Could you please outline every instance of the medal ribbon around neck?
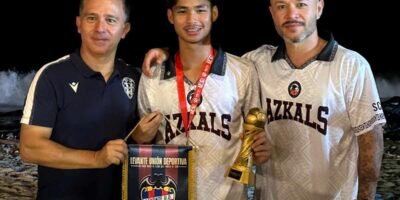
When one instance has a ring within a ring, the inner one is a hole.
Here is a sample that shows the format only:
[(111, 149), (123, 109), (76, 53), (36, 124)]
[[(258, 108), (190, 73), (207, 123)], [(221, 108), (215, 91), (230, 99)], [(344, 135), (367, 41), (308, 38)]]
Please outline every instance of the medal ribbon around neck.
[(182, 118), (185, 132), (187, 137), (189, 137), (190, 125), (194, 117), (196, 109), (199, 103), (202, 92), (203, 89), (214, 59), (215, 54), (215, 50), (213, 48), (209, 54), (207, 58), (203, 63), (202, 72), (198, 81), (197, 80), (195, 91), (190, 101), (189, 119), (188, 114), (185, 94), (184, 81), (184, 77), (183, 66), (180, 58), (179, 51), (175, 56), (176, 78), (178, 94), (181, 113)]

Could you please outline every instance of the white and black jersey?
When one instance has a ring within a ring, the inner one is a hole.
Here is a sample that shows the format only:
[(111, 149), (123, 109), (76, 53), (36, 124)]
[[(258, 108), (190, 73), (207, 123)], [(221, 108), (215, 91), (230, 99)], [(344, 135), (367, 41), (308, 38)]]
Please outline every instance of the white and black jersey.
[(270, 134), (274, 148), (272, 158), (267, 162), (265, 191), (262, 199), (296, 199), (300, 200), (325, 199), (356, 199), (358, 187), (357, 169), (358, 153), (357, 136), (365, 133), (378, 124), (382, 124), (386, 122), (383, 112), (380, 106), (380, 100), (369, 64), (362, 56), (355, 52), (338, 45), (332, 36), (327, 36), (328, 43), (317, 57), (308, 62), (300, 69), (294, 68), (290, 61), (286, 56), (284, 46), (276, 47), (265, 45), (244, 55), (244, 57), (251, 60), (255, 64), (261, 84), (262, 107), (268, 117), (266, 128)]
[[(234, 199), (242, 199), (245, 195), (243, 185), (226, 178), (224, 174), (228, 167), (232, 165), (240, 149), (241, 143), (240, 134), (242, 130), (245, 115), (250, 108), (259, 106), (259, 85), (254, 65), (244, 59), (235, 56), (218, 50), (203, 91), (201, 101), (197, 108), (194, 118), (190, 127), (190, 137), (200, 148), (197, 155), (196, 165), (197, 199), (217, 200)], [(164, 120), (159, 128), (156, 140), (158, 144), (177, 144), (184, 145), (187, 141), (185, 134), (181, 134), (176, 130), (177, 126), (184, 132), (178, 96), (174, 61), (170, 60), (163, 66), (154, 68), (153, 78), (142, 76), (139, 86), (139, 111), (141, 116), (154, 111), (161, 111), (169, 121)], [(196, 85), (185, 78), (184, 84), (188, 108), (191, 97)]]

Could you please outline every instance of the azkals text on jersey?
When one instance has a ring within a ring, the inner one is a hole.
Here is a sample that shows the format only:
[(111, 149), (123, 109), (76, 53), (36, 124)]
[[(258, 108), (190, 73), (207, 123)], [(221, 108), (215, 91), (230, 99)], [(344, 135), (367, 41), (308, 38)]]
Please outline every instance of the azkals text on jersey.
[[(279, 120), (293, 120), (315, 129), (322, 134), (326, 136), (327, 126), (328, 121), (327, 116), (329, 113), (329, 108), (325, 106), (320, 106), (314, 109), (313, 105), (293, 102), (280, 100), (273, 100), (269, 98), (266, 98), (266, 114), (268, 119), (267, 124), (271, 123), (272, 121)], [(311, 115), (316, 115), (318, 116), (314, 119), (318, 119), (318, 121), (311, 121)]]
[[(222, 114), (221, 116), (217, 116), (217, 114), (212, 112), (209, 113), (205, 112), (196, 112), (194, 118), (200, 117), (197, 124), (192, 121), (190, 125), (190, 130), (201, 130), (207, 132), (211, 132), (218, 136), (219, 136), (229, 141), (231, 138), (231, 133), (229, 129), (229, 124), (231, 121), (231, 114)], [(181, 134), (177, 131), (172, 129), (172, 127), (168, 121), (166, 121), (165, 132), (165, 142), (168, 143), (174, 138)], [(171, 121), (176, 121), (176, 127), (183, 127), (179, 130), (184, 133), (183, 123), (181, 113), (177, 113), (170, 115), (164, 115)], [(219, 126), (223, 129), (218, 129)]]

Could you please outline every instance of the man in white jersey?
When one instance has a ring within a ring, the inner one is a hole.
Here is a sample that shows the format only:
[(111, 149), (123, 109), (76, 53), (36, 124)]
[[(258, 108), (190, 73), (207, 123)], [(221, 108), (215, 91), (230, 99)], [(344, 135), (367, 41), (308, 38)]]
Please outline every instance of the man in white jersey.
[(355, 52), (338, 45), (331, 34), (317, 31), (316, 21), (320, 18), (324, 5), (324, 0), (297, 1), (293, 0), (271, 0), (269, 8), (277, 31), (284, 41), (284, 45), (276, 47), (265, 45), (243, 56), (254, 62), (258, 71), (262, 89), (262, 105), (268, 117), (267, 128), (270, 132), (275, 148), (271, 159), (267, 167), (267, 188), (266, 195), (267, 199), (374, 199), (380, 168), (383, 149), (383, 143), (382, 126), (386, 121), (380, 105), (380, 100), (369, 64), (362, 56)]
[[(243, 184), (236, 182), (231, 179), (224, 177), (225, 172), (233, 163), (240, 150), (241, 142), (240, 136), (243, 129), (244, 116), (251, 107), (260, 107), (259, 86), (255, 69), (251, 62), (212, 47), (210, 34), (212, 23), (218, 18), (218, 9), (213, 0), (170, 0), (168, 4), (168, 19), (173, 25), (178, 36), (179, 46), (179, 51), (160, 67), (154, 68), (154, 78), (142, 77), (139, 86), (139, 111), (142, 116), (154, 111), (160, 111), (168, 120), (163, 121), (156, 136), (152, 135), (144, 136), (143, 143), (150, 142), (155, 138), (157, 144), (174, 144), (185, 145), (190, 138), (190, 143), (198, 146), (196, 165), (196, 199), (218, 200), (233, 199), (244, 199), (246, 195)], [(255, 163), (260, 164), (265, 162), (270, 155), (267, 137), (265, 132), (261, 132), (254, 136), (255, 141), (253, 145)]]
[[(374, 199), (380, 169), (383, 150), (383, 143), (382, 126), (386, 121), (381, 106), (373, 75), (368, 63), (362, 56), (355, 52), (338, 45), (330, 33), (318, 32), (316, 24), (322, 13), (324, 6), (324, 0), (270, 0), (270, 11), (277, 31), (284, 41), (280, 46), (276, 47), (265, 45), (242, 56), (253, 61), (257, 69), (261, 85), (262, 106), (268, 117), (266, 128), (271, 135), (272, 142), (274, 146), (271, 159), (267, 162), (266, 173), (266, 184), (263, 199)], [(164, 56), (160, 50), (156, 50), (148, 52), (144, 65), (145, 73), (149, 63), (155, 56), (161, 61)]]

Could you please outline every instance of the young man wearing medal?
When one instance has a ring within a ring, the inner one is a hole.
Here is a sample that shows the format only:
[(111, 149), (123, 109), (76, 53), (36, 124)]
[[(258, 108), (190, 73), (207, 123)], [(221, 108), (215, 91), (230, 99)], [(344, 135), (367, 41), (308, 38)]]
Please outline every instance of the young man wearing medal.
[[(269, 10), (277, 32), (282, 37), (282, 43), (278, 46), (264, 45), (242, 56), (255, 63), (261, 85), (261, 93), (263, 104), (263, 109), (267, 112), (268, 118), (267, 126), (274, 146), (273, 154), (264, 171), (266, 175), (262, 199), (374, 199), (381, 164), (383, 144), (382, 127), (386, 121), (380, 102), (370, 65), (365, 59), (357, 53), (340, 45), (329, 32), (318, 30), (317, 21), (322, 15), (324, 8), (324, 0), (299, 1), (295, 0), (270, 0)], [(166, 56), (159, 50), (147, 52), (143, 68), (143, 72), (148, 75), (148, 63), (156, 58), (158, 62), (163, 60)]]
[[(178, 37), (179, 45), (178, 51), (166, 62), (160, 67), (153, 68), (153, 77), (142, 76), (139, 86), (139, 111), (142, 116), (154, 111), (158, 111), (163, 114), (165, 118), (155, 135), (142, 135), (140, 143), (149, 143), (154, 141), (158, 144), (170, 144), (181, 145), (190, 144), (198, 146), (196, 165), (196, 199), (242, 199), (246, 196), (243, 184), (234, 181), (224, 176), (226, 169), (231, 166), (239, 152), (241, 144), (241, 135), (243, 128), (245, 114), (252, 108), (260, 106), (259, 91), (259, 83), (254, 81), (257, 77), (255, 68), (250, 62), (216, 48), (212, 46), (210, 33), (212, 25), (218, 16), (218, 9), (213, 0), (170, 0), (168, 4), (168, 20), (173, 24)], [(268, 160), (270, 153), (270, 146), (265, 131), (254, 136), (253, 153), (255, 164), (261, 164)]]

